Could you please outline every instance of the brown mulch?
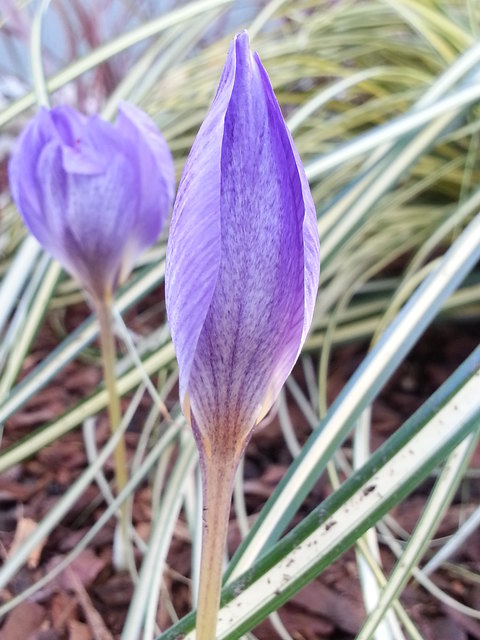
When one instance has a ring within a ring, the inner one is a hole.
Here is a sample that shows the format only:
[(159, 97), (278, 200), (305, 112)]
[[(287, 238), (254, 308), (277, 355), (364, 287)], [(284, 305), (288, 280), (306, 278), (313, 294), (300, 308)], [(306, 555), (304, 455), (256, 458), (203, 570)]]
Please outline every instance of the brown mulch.
[[(53, 582), (7, 615), (0, 628), (0, 640), (109, 640), (119, 637), (133, 590), (129, 577), (113, 570), (111, 549), (114, 524), (110, 522), (76, 561)], [(87, 464), (82, 436), (78, 429), (45, 448), (36, 457), (14, 467), (0, 477), (0, 550), (3, 558), (8, 556), (79, 475)], [(373, 413), (372, 447), (378, 447), (439, 385), (478, 344), (478, 329), (473, 325), (440, 325), (430, 329), (375, 403)], [(354, 638), (365, 616), (359, 584), (354, 552), (350, 551), (280, 609), (280, 618), (295, 640), (345, 640)], [(101, 381), (101, 369), (94, 353), (92, 358), (79, 358), (6, 423), (3, 446), (8, 446), (41, 425), (53, 419), (97, 388)], [(96, 486), (91, 486), (56, 529), (0, 594), (0, 600), (6, 601), (40, 578), (72, 549), (103, 511), (104, 505)], [(246, 454), (245, 473), (246, 504), (250, 515), (257, 514), (292, 460), (285, 447), (278, 423), (275, 419), (252, 439)], [(462, 615), (439, 602), (412, 581), (403, 592), (402, 602), (426, 640), (480, 640), (480, 622)], [(179, 521), (168, 558), (168, 569), (165, 578), (177, 612), (182, 615), (190, 609), (189, 575), (190, 547), (186, 525)], [(437, 538), (450, 535), (477, 505), (480, 497), (480, 450), (470, 464), (474, 472), (462, 485), (437, 533)], [(330, 402), (337, 395), (365, 354), (366, 345), (348, 345), (335, 350), (331, 363), (328, 394)], [(480, 608), (480, 583), (456, 572), (443, 569), (435, 574), (434, 581), (449, 594), (471, 607)], [(395, 508), (395, 519), (410, 533), (423, 509), (433, 478)], [(57, 324), (47, 322), (36, 340), (25, 366), (24, 375), (58, 343)], [(150, 486), (146, 483), (138, 490), (134, 511), (134, 523), (139, 533), (147, 540), (150, 529)], [(153, 293), (149, 302), (128, 315), (126, 323), (139, 333), (163, 311)], [(480, 570), (480, 534), (477, 530), (452, 561), (478, 574)], [(296, 521), (320, 503), (331, 492), (326, 477), (321, 477), (302, 507)], [(72, 329), (89, 311), (82, 305), (70, 308), (64, 321), (67, 329)], [(139, 438), (142, 420), (138, 419), (127, 435), (128, 452), (132, 455)], [(267, 619), (254, 632), (260, 640), (279, 637)], [(303, 415), (294, 413), (299, 440), (304, 441), (310, 432)], [(97, 422), (98, 447), (108, 438), (108, 424), (104, 415)], [(238, 529), (232, 517), (229, 545), (231, 554), (239, 543)], [(395, 561), (388, 550), (382, 547), (382, 560), (388, 573)], [(164, 628), (171, 623), (166, 607), (160, 607), (158, 622)], [(139, 415), (143, 415), (149, 405), (146, 399)], [(301, 370), (296, 368), (297, 380), (302, 383)], [(111, 477), (111, 465), (106, 474)]]

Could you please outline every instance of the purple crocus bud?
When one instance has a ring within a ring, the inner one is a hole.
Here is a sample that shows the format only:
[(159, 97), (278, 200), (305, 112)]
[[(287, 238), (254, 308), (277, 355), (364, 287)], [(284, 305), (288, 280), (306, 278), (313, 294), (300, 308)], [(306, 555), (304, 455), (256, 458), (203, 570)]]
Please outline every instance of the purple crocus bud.
[(181, 404), (190, 416), (197, 441), (207, 456), (223, 448), (238, 452), (242, 450), (255, 425), (272, 405), (297, 359), (311, 324), (318, 285), (320, 258), (316, 213), (305, 173), (265, 70), (257, 54), (250, 51), (247, 32), (242, 32), (231, 44), (216, 96), (190, 152), (180, 184), (172, 218), (166, 261), (166, 302), (170, 327), (178, 361)]
[(108, 300), (119, 283), (129, 274), (138, 255), (155, 242), (166, 220), (174, 196), (174, 172), (172, 158), (167, 144), (151, 119), (138, 108), (122, 102), (114, 126), (97, 116), (87, 117), (65, 105), (48, 110), (43, 107), (23, 130), (10, 161), (9, 172), (12, 195), (27, 227), (45, 249), (61, 263), (64, 268), (77, 278), (96, 300)]

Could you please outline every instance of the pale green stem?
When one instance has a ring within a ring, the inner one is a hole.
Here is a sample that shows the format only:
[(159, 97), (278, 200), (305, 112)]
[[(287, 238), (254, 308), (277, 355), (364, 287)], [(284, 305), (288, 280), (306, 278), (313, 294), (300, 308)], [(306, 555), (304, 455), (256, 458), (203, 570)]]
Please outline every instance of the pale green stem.
[[(121, 423), (121, 407), (117, 387), (115, 371), (116, 355), (111, 308), (109, 301), (96, 299), (95, 304), (100, 327), (100, 338), (105, 384), (108, 394), (108, 411), (112, 435)], [(123, 490), (128, 481), (126, 448), (124, 436), (122, 437), (115, 448), (113, 456), (116, 491), (117, 495)], [(123, 503), (120, 509), (119, 520), (121, 534), (122, 558), (128, 547), (127, 503)], [(125, 568), (126, 562), (120, 558), (120, 568)]]
[(215, 640), (222, 582), (222, 570), (224, 551), (226, 546), (231, 500), (236, 469), (242, 452), (210, 456), (200, 451), (202, 467), (203, 499), (203, 523), (202, 550), (200, 572), (200, 580), (196, 621), (196, 640)]

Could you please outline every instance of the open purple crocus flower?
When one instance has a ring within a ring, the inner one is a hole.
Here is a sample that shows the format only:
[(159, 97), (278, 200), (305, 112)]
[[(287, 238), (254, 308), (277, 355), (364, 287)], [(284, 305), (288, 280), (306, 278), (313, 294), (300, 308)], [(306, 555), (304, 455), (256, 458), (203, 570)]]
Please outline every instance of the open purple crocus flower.
[(9, 166), (10, 184), (13, 197), (27, 227), (45, 249), (61, 263), (63, 267), (77, 278), (95, 299), (102, 300), (110, 297), (119, 283), (129, 274), (138, 255), (155, 242), (167, 218), (174, 194), (174, 175), (173, 162), (167, 143), (150, 118), (137, 107), (122, 102), (114, 126), (97, 116), (87, 117), (65, 105), (48, 110), (42, 107), (22, 132)]
[(225, 545), (232, 488), (236, 467), (255, 425), (271, 407), (297, 359), (311, 324), (319, 279), (320, 257), (315, 209), (307, 179), (266, 72), (257, 55), (251, 53), (246, 31), (236, 37), (230, 48), (215, 99), (193, 145), (183, 173), (173, 213), (166, 259), (166, 301), (169, 323), (179, 365), (180, 396), (183, 409), (191, 421), (200, 456), (203, 487), (204, 520), (196, 640), (214, 639), (220, 593), (223, 549)]

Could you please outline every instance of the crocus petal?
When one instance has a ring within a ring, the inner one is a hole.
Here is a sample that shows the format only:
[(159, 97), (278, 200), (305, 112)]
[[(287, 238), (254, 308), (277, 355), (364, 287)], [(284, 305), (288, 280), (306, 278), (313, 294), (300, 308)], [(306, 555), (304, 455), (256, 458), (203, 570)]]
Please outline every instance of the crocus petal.
[[(145, 174), (152, 173), (154, 167), (163, 167), (162, 178), (156, 183), (151, 184), (148, 193), (153, 203), (159, 198), (165, 201), (165, 206), (171, 206), (173, 200), (175, 179), (173, 162), (171, 153), (167, 143), (163, 136), (158, 135), (158, 129), (152, 120), (140, 108), (126, 102), (120, 102), (115, 128), (126, 138), (129, 137), (141, 155), (144, 162)], [(148, 177), (144, 180), (147, 185)], [(148, 147), (150, 154), (146, 153)]]
[[(44, 247), (97, 298), (104, 298), (112, 293), (119, 281), (129, 273), (137, 256), (155, 241), (164, 225), (173, 196), (174, 182), (173, 161), (163, 138), (147, 116), (140, 116), (140, 110), (123, 106), (115, 127), (96, 116), (88, 118), (68, 107), (58, 107), (49, 111), (42, 108), (23, 131), (9, 165), (10, 182), (13, 198), (28, 228)], [(136, 115), (141, 124), (132, 135), (132, 117), (124, 117), (125, 112)]]
[[(49, 113), (52, 123), (55, 129), (55, 134), (60, 137), (61, 144), (73, 147), (80, 142), (87, 121), (87, 117), (69, 106), (65, 105), (51, 109)], [(47, 113), (49, 112), (44, 108)]]
[(271, 406), (297, 358), (311, 322), (319, 272), (319, 248), (315, 210), (304, 172), (265, 71), (258, 58), (250, 52), (247, 33), (241, 33), (235, 40), (229, 51), (223, 77), (212, 107), (197, 137), (182, 178), (174, 211), (167, 258), (166, 286), (168, 314), (179, 365), (181, 394), (188, 392), (192, 414), (203, 439), (208, 439), (212, 448), (220, 436), (235, 438), (240, 447), (251, 431), (267, 398)]
[(57, 136), (50, 114), (47, 109), (41, 108), (36, 116), (22, 132), (17, 143), (17, 149), (28, 149), (28, 153), (14, 153), (10, 159), (9, 170), (10, 186), (13, 198), (20, 210), (26, 212), (27, 217), (42, 219), (44, 215), (37, 196), (41, 183), (38, 178), (36, 169), (39, 155), (46, 144), (56, 144)]
[[(123, 260), (122, 271), (128, 273), (139, 254), (151, 245), (151, 239), (158, 236), (166, 221), (168, 213), (173, 203), (175, 180), (173, 160), (167, 143), (163, 136), (158, 135), (158, 130), (152, 120), (142, 111), (133, 105), (123, 102), (120, 105), (115, 127), (125, 142), (130, 141), (136, 165), (139, 169), (140, 188), (139, 193), (140, 197), (135, 224), (136, 233), (128, 238)], [(160, 175), (157, 167), (163, 167)]]
[(221, 259), (220, 216), (221, 160), (225, 114), (229, 103), (235, 76), (235, 48), (232, 42), (216, 96), (189, 154), (178, 190), (171, 222), (167, 252), (165, 284), (169, 324), (176, 351), (180, 374), (179, 382), (181, 402), (184, 406), (190, 372), (199, 336), (202, 329), (215, 288)]
[[(271, 401), (269, 406), (264, 405), (263, 409), (266, 413), (276, 399), (298, 356), (304, 343), (312, 322), (318, 289), (320, 265), (320, 249), (318, 233), (316, 210), (305, 171), (292, 137), (288, 129), (285, 125), (283, 131), (288, 140), (284, 139), (285, 147), (293, 156), (300, 181), (304, 208), (302, 234), (304, 274), (304, 306), (302, 336), (298, 346), (298, 350), (292, 362), (290, 358), (285, 362), (291, 362), (290, 367), (278, 367), (273, 376), (267, 396)], [(263, 83), (263, 87), (271, 109), (276, 113), (277, 122), (283, 121), (283, 116), (279, 105), (276, 99), (270, 80), (259, 58), (257, 53), (253, 53)]]
[[(117, 285), (120, 274), (122, 255), (129, 235), (134, 232), (133, 224), (135, 219), (132, 213), (138, 205), (137, 188), (138, 184), (135, 174), (129, 171), (129, 162), (119, 154), (112, 157), (109, 168), (104, 173), (97, 175), (68, 174), (68, 186), (69, 190), (68, 207), (66, 214), (66, 224), (81, 251), (76, 258), (85, 265), (95, 265), (95, 269), (90, 269), (89, 282), (84, 283), (98, 296), (103, 296), (105, 291), (113, 292)], [(109, 205), (102, 208), (101, 202), (105, 202)], [(100, 226), (103, 233), (97, 233)], [(92, 216), (92, 211), (96, 211), (96, 216)]]

